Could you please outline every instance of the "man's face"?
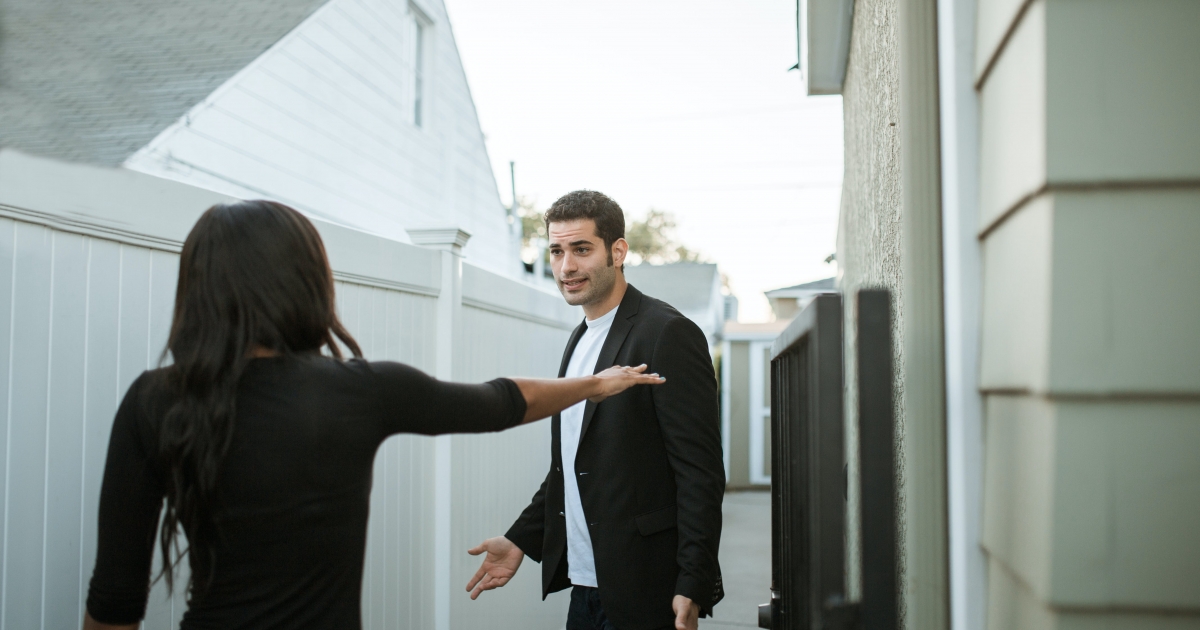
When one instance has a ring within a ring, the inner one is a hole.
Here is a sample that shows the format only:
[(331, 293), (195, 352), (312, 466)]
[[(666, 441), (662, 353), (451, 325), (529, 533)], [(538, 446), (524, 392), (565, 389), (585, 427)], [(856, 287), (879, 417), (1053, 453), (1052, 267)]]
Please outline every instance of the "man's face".
[(602, 239), (596, 234), (595, 221), (589, 218), (550, 223), (548, 227), (551, 266), (557, 284), (567, 303), (573, 305), (583, 305), (604, 300), (609, 296), (616, 282), (619, 262), (615, 264)]

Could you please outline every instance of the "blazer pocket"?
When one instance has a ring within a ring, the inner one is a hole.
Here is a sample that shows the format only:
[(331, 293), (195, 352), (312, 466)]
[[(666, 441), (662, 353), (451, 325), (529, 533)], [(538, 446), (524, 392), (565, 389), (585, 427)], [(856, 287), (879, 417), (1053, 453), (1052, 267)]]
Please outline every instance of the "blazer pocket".
[(635, 517), (635, 521), (639, 532), (642, 536), (647, 536), (676, 527), (677, 523), (677, 514), (676, 505), (670, 505), (668, 506), (644, 513)]

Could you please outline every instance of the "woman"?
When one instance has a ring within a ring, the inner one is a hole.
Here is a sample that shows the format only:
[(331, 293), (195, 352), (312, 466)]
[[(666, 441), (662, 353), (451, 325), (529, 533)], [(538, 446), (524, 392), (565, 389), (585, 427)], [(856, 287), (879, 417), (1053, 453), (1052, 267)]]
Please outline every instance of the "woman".
[[(480, 385), (443, 383), (400, 363), (363, 361), (358, 345), (336, 318), (332, 275), (319, 234), (303, 215), (279, 203), (253, 201), (214, 206), (201, 217), (184, 243), (168, 348), (174, 365), (142, 374), (130, 387), (114, 420), (99, 506), (99, 544), (84, 624), (87, 629), (135, 628), (144, 614), (156, 537), (168, 586), (185, 547), (191, 570), (183, 628), (360, 628), (360, 598), (373, 458), (382, 440), (398, 432), (426, 434), (496, 431), (554, 414), (586, 398), (598, 401), (634, 385), (661, 383), (662, 379), (639, 368), (611, 368), (595, 376), (575, 379), (499, 379)], [(339, 341), (355, 358), (342, 361)]]

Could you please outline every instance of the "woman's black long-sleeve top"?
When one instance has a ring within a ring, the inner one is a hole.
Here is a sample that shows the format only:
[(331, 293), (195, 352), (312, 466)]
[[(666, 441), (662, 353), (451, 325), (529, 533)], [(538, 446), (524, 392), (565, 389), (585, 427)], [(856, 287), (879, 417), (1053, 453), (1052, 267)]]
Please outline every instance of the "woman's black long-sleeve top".
[[(217, 545), (212, 585), (186, 612), (180, 628), (361, 628), (360, 598), (374, 455), (386, 437), (401, 432), (424, 434), (497, 431), (521, 423), (526, 403), (515, 383), (504, 378), (476, 385), (441, 382), (409, 366), (390, 362), (342, 361), (314, 354), (253, 359), (239, 382), (233, 443), (220, 474), (218, 517), (222, 541)], [(162, 369), (143, 373), (128, 390), (113, 423), (99, 507), (99, 545), (87, 603), (88, 612), (99, 622), (114, 624), (135, 623), (144, 615), (166, 476), (158, 454), (158, 424), (172, 402)]]

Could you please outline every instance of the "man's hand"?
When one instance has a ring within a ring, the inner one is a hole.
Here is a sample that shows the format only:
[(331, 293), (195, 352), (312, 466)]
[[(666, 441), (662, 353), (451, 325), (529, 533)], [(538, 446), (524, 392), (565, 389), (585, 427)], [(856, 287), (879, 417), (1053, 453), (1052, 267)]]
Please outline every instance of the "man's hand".
[[(523, 551), (504, 536), (489, 538), (467, 552), (472, 555), (486, 554), (481, 566), (466, 587), (472, 600), (477, 599), (481, 592), (504, 586), (516, 573), (524, 557)], [(692, 629), (696, 627), (693, 621)]]
[(676, 630), (698, 630), (699, 606), (686, 596), (680, 595), (675, 595), (672, 602), (672, 606), (673, 610), (676, 614), (675, 626)]

